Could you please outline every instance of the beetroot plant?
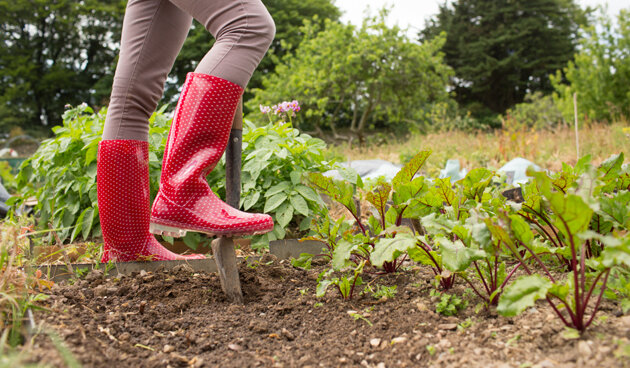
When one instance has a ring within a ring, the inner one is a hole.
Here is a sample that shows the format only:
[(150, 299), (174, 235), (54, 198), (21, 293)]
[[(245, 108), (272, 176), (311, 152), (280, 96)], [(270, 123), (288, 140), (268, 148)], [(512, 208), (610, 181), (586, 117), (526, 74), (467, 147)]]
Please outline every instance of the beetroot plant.
[[(514, 225), (520, 220), (514, 217), (503, 222), (502, 227), (508, 229), (514, 239), (531, 255), (530, 262), (522, 262), (523, 269), (527, 274), (507, 287), (499, 302), (498, 312), (506, 316), (513, 316), (533, 305), (536, 300), (543, 299), (547, 301), (564, 325), (582, 332), (592, 323), (600, 307), (610, 273), (613, 267), (622, 265), (626, 267), (630, 266), (630, 239), (616, 230), (603, 235), (590, 228), (599, 203), (598, 198), (611, 182), (606, 175), (599, 175), (587, 169), (572, 185), (561, 188), (546, 173), (530, 173), (534, 178), (532, 185), (536, 187), (539, 195), (536, 205), (537, 212), (544, 214), (545, 222), (555, 233), (553, 237), (546, 235), (542, 236), (542, 242), (535, 238), (528, 226)], [(565, 258), (570, 271), (566, 275), (553, 275), (538, 255), (543, 253), (560, 254)], [(601, 249), (599, 253), (592, 252), (594, 243)], [(534, 225), (538, 230), (543, 226)]]
[[(329, 285), (336, 285), (344, 299), (352, 297), (355, 287), (361, 280), (359, 275), (363, 272), (367, 272), (379, 274), (397, 272), (408, 257), (407, 251), (415, 247), (416, 241), (414, 231), (408, 227), (401, 226), (407, 210), (415, 206), (424, 206), (416, 200), (429, 190), (424, 177), (417, 175), (431, 153), (424, 150), (413, 157), (400, 171), (389, 184), (382, 179), (368, 189), (357, 174), (350, 170), (340, 170), (345, 180), (336, 180), (317, 173), (310, 174), (309, 178), (313, 188), (337, 202), (347, 209), (351, 216), (350, 227), (342, 225), (345, 219), (333, 223), (327, 214), (322, 214), (314, 223), (314, 228), (317, 234), (309, 239), (321, 241), (323, 245), (323, 255), (330, 259), (331, 269), (322, 273), (319, 280), (318, 294), (323, 295)], [(365, 200), (373, 205), (373, 211), (366, 222), (361, 216), (357, 201), (357, 195), (364, 195)], [(294, 264), (307, 264), (310, 255), (304, 255)], [(339, 229), (348, 229), (340, 233)]]

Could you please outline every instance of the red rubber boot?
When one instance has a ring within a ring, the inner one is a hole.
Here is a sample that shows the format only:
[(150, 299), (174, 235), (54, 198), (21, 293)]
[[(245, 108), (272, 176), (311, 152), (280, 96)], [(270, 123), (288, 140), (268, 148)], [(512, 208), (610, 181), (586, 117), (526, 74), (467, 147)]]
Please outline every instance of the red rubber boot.
[(199, 73), (189, 73), (183, 88), (172, 123), (165, 151), (159, 192), (152, 206), (150, 232), (157, 234), (166, 234), (172, 236), (184, 236), (188, 230), (219, 236), (228, 236), (265, 233), (271, 231), (274, 225), (271, 216), (264, 214), (250, 214), (234, 209), (219, 199), (212, 191), (206, 181), (206, 176), (217, 164), (226, 148), (236, 108), (243, 91), (241, 87), (224, 79)]
[(99, 146), (97, 164), (97, 193), (100, 220), (104, 241), (104, 252), (101, 262), (105, 263), (111, 260), (118, 262), (160, 260), (202, 259), (206, 256), (196, 254), (185, 256), (172, 253), (162, 246), (149, 231), (150, 205), (148, 158), (148, 142), (132, 140), (106, 140), (100, 142)]

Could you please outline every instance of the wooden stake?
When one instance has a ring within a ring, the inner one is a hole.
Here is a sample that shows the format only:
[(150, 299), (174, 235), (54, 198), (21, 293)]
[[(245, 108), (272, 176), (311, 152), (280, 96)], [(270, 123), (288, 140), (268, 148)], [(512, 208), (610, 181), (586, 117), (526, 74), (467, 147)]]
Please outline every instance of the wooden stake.
[(579, 141), (578, 120), (578, 116), (577, 97), (577, 93), (574, 93), (573, 98), (574, 108), (575, 126), (575, 130), (576, 150), (577, 159), (579, 162), (580, 156)]

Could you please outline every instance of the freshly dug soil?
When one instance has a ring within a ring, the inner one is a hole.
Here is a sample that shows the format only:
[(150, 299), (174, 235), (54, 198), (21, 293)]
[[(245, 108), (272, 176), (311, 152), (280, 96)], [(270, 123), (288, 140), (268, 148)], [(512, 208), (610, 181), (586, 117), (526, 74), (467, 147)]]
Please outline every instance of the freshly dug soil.
[[(47, 302), (50, 312), (37, 312), (35, 321), (43, 321), (44, 329), (56, 331), (76, 358), (86, 367), (341, 367), (619, 367), (630, 366), (630, 316), (622, 316), (614, 302), (606, 301), (595, 324), (581, 339), (565, 337), (563, 326), (546, 304), (541, 303), (516, 318), (508, 319), (482, 308), (475, 314), (476, 299), (466, 293), (470, 305), (453, 318), (434, 313), (438, 299), (430, 295), (432, 275), (423, 268), (415, 267), (396, 275), (372, 276), (365, 281), (382, 285), (397, 285), (397, 296), (386, 300), (376, 300), (368, 293), (344, 302), (332, 289), (324, 299), (314, 297), (318, 269), (307, 271), (294, 268), (286, 261), (278, 261), (267, 255), (261, 261), (240, 268), (245, 305), (230, 304), (222, 293), (218, 276), (214, 274), (197, 274), (185, 265), (171, 272), (143, 273), (109, 279), (97, 270), (73, 284), (55, 285)], [(35, 337), (31, 360), (61, 367), (65, 362), (46, 333)], [(459, 285), (455, 291), (461, 296), (464, 287)]]

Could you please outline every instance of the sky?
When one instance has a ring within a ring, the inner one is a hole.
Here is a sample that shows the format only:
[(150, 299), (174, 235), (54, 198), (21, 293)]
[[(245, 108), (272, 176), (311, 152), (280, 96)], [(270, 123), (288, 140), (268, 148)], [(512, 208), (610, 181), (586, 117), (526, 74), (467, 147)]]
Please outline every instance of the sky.
[[(372, 14), (385, 5), (390, 7), (393, 5), (389, 19), (390, 25), (396, 23), (402, 27), (409, 27), (409, 35), (415, 35), (424, 25), (424, 20), (438, 12), (438, 5), (443, 3), (445, 0), (335, 0), (336, 4), (343, 12), (342, 20), (354, 24), (359, 25), (364, 17), (365, 9), (369, 6)], [(618, 14), (620, 9), (625, 8), (630, 8), (630, 0), (576, 0), (582, 6), (587, 6), (608, 5), (608, 14), (613, 15)]]

